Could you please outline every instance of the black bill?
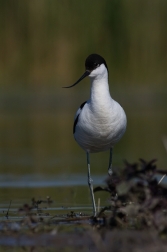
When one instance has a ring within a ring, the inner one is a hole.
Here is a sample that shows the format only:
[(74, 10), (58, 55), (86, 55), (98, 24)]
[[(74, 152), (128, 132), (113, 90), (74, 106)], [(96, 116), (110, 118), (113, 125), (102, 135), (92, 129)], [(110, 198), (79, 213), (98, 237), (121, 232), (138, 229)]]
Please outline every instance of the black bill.
[(78, 80), (78, 81), (74, 83), (74, 84), (70, 86), (64, 87), (62, 88), (70, 88), (78, 84), (79, 82), (90, 74), (90, 71), (86, 71)]

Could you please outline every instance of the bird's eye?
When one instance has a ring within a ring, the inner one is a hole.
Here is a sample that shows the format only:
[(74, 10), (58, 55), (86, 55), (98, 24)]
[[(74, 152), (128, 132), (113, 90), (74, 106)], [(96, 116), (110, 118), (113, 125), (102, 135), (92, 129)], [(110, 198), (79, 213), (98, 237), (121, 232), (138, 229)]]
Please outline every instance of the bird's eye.
[(94, 65), (96, 68), (100, 66), (101, 65), (95, 62)]

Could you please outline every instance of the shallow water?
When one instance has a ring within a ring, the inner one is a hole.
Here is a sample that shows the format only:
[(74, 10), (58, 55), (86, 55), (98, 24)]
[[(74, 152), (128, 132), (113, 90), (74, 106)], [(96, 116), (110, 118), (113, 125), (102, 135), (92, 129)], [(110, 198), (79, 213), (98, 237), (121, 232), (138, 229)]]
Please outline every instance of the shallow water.
[[(38, 215), (39, 210), (39, 216), (43, 216), (45, 218), (49, 218), (55, 215), (59, 216), (64, 214), (65, 217), (73, 211), (77, 214), (81, 213), (91, 215), (92, 213), (92, 207), (89, 190), (87, 184), (86, 179), (86, 175), (78, 174), (73, 174), (67, 177), (66, 175), (56, 176), (46, 176), (39, 174), (14, 175), (10, 174), (6, 175), (2, 174), (4, 175), (0, 175), (0, 196), (1, 200), (0, 207), (0, 221), (9, 219), (10, 220), (18, 220), (23, 217), (19, 213), (19, 209), (22, 208), (26, 204), (33, 206), (33, 199), (36, 201), (42, 201), (38, 206), (38, 208), (34, 207), (33, 212)], [(103, 193), (96, 193), (95, 197), (97, 202), (100, 197), (100, 207), (103, 207), (108, 204), (109, 194)], [(104, 186), (106, 184), (104, 182), (107, 176), (95, 175), (94, 178), (94, 186), (100, 185)], [(6, 215), (8, 211), (8, 219)]]
[[(62, 206), (76, 208), (91, 207), (91, 203), (87, 181), (87, 176), (86, 157), (84, 152), (73, 139), (72, 131), (74, 115), (79, 104), (88, 98), (88, 90), (73, 90), (69, 92), (59, 88), (50, 91), (46, 90), (36, 93), (29, 91), (18, 90), (2, 91), (0, 95), (0, 193), (2, 212), (5, 211), (2, 204), (5, 204), (5, 210), (8, 206), (11, 199), (12, 201), (11, 209), (15, 209), (26, 203), (30, 204), (33, 197), (36, 199), (45, 199), (49, 195), (55, 203), (54, 208), (58, 208)], [(139, 90), (131, 89), (124, 91), (115, 90), (114, 94), (114, 98), (119, 101), (126, 111), (128, 122), (127, 130), (121, 141), (114, 147), (113, 160), (113, 167), (116, 169), (123, 166), (123, 160), (127, 160), (130, 162), (136, 162), (140, 157), (149, 160), (154, 158), (158, 159), (157, 163), (159, 168), (164, 169), (167, 167), (167, 154), (163, 145), (162, 137), (167, 134), (167, 118), (166, 114), (167, 100), (167, 91), (153, 90)], [(94, 185), (102, 185), (107, 175), (107, 171), (109, 152), (91, 154), (91, 172)], [(96, 201), (100, 196), (102, 205), (106, 205), (107, 195), (96, 196)]]

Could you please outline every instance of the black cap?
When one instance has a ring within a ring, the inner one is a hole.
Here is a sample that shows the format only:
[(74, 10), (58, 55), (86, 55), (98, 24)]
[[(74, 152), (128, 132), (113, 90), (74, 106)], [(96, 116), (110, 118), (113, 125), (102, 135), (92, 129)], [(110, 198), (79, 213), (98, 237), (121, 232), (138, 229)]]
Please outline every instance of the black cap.
[(104, 64), (106, 67), (108, 71), (108, 68), (106, 62), (103, 57), (97, 54), (92, 54), (88, 56), (85, 62), (85, 66), (86, 70), (91, 71), (92, 71), (102, 64)]

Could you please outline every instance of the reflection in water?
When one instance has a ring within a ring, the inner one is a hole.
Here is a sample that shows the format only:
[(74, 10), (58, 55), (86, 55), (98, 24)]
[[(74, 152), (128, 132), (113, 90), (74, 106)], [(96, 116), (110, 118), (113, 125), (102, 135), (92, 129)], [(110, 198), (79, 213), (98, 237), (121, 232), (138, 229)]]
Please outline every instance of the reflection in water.
[[(52, 196), (56, 195), (58, 185), (61, 186), (62, 198), (67, 194), (71, 200), (73, 198), (68, 195), (67, 188), (62, 186), (71, 186), (74, 194), (80, 192), (77, 202), (80, 202), (80, 198), (83, 198), (83, 193), (80, 186), (79, 190), (77, 185), (86, 185), (87, 181), (86, 177), (87, 169), (85, 161), (85, 153), (78, 146), (75, 142), (72, 135), (73, 117), (76, 109), (83, 99), (88, 97), (87, 91), (82, 93), (75, 91), (71, 94), (56, 89), (51, 92), (38, 94), (16, 92), (12, 94), (6, 93), (1, 93), (0, 102), (0, 156), (1, 192), (1, 196), (8, 202), (10, 198), (16, 199), (26, 195), (27, 199), (34, 197), (34, 193), (39, 196), (43, 191), (45, 196), (48, 192)], [(124, 107), (127, 115), (128, 121), (127, 131), (121, 141), (115, 146), (114, 151), (113, 165), (115, 168), (123, 166), (123, 160), (127, 159), (130, 162), (135, 162), (141, 157), (147, 160), (154, 158), (158, 158), (158, 165), (161, 169), (166, 167), (167, 157), (161, 139), (163, 135), (167, 134), (167, 122), (166, 111), (167, 101), (165, 92), (155, 91), (139, 91), (136, 93), (131, 88), (131, 91), (127, 90), (124, 93), (115, 91), (114, 96)], [(108, 158), (108, 152), (91, 154), (91, 172), (94, 180), (94, 184), (100, 184), (104, 182), (105, 173), (107, 177)], [(24, 190), (16, 190), (16, 185), (19, 187), (27, 187), (31, 188), (30, 192), (23, 193)], [(89, 194), (85, 188), (84, 190), (85, 204), (88, 200)], [(42, 179), (46, 176), (50, 180)], [(40, 177), (33, 174), (41, 174)], [(33, 182), (36, 186), (33, 190)], [(100, 174), (104, 176), (95, 177)], [(15, 189), (11, 191), (13, 185)], [(79, 173), (78, 177), (74, 175)], [(84, 174), (83, 178), (80, 174)], [(61, 199), (59, 196), (59, 203)]]
[[(53, 187), (58, 188), (56, 187), (82, 186), (86, 186), (87, 184), (87, 179), (86, 175), (78, 174), (79, 175), (73, 174), (69, 176), (65, 175), (57, 176), (48, 176), (33, 174), (18, 176), (17, 176), (10, 174), (2, 174), (4, 175), (0, 175), (0, 188), (38, 188)], [(107, 176), (108, 175), (95, 175), (94, 178), (94, 185), (101, 185), (105, 180)]]

